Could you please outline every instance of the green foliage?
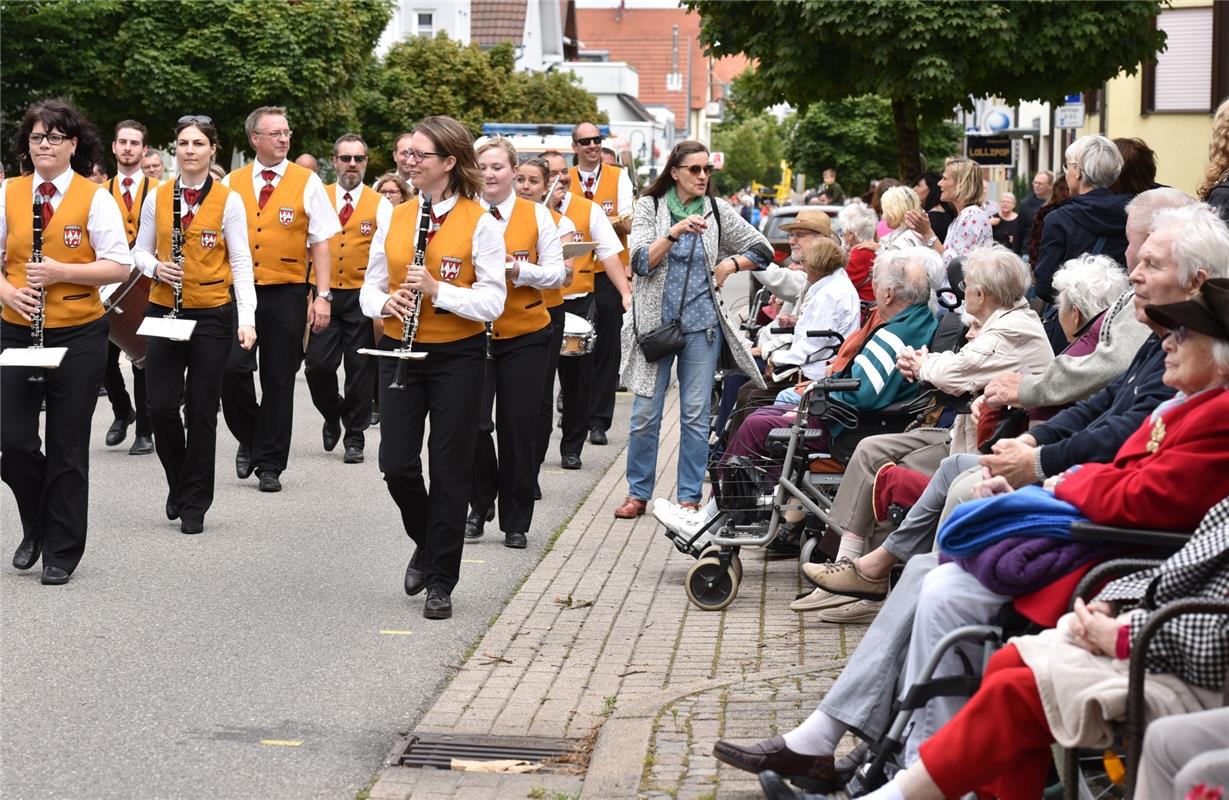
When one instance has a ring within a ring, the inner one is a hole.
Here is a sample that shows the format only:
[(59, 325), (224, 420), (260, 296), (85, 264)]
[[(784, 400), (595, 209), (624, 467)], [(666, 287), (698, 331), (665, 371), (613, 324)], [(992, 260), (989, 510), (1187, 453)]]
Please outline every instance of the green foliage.
[(375, 45), (390, 16), (392, 0), (180, 0), (174, 4), (152, 0), (0, 0), (0, 63), (4, 63), (3, 136), (8, 143), (25, 108), (37, 99), (59, 96), (69, 98), (98, 126), (105, 143), (117, 121), (132, 117), (149, 126), (151, 145), (169, 143), (176, 120), (186, 113), (212, 116), (221, 134), (220, 160), (225, 164), (231, 147), (248, 148), (242, 122), (252, 108), (262, 105), (286, 105), (295, 137), (292, 152), (328, 153), (335, 137), (358, 121), (353, 98), (357, 79), (367, 73)]
[(754, 2), (750, 0), (684, 0), (685, 6), (701, 14), (701, 37), (714, 56), (743, 53), (758, 64), (741, 88), (760, 108), (784, 101), (802, 109), (815, 102), (874, 94), (892, 101), (900, 172), (912, 178), (918, 172), (918, 121), (945, 119), (956, 106), (970, 107), (970, 96), (1059, 101), (1064, 94), (1097, 85), (1123, 71), (1134, 73), (1141, 61), (1152, 58), (1164, 46), (1165, 34), (1150, 25), (1162, 6), (1161, 0), (1127, 0), (1111, 3), (1093, 3), (1080, 0), (1042, 0), (926, 2), (922, 0), (800, 0), (796, 2)]
[(769, 185), (779, 182), (781, 178), (780, 161), (783, 155), (783, 147), (777, 122), (771, 115), (762, 114), (734, 124), (725, 123), (713, 132), (713, 150), (725, 153), (725, 169), (714, 173), (717, 190), (723, 194), (729, 194), (756, 181)]
[[(818, 185), (823, 169), (836, 168), (840, 182), (848, 194), (856, 195), (864, 191), (870, 180), (897, 175), (897, 149), (891, 105), (887, 99), (873, 95), (839, 101), (820, 101), (813, 104), (804, 112), (793, 115), (784, 121), (785, 155), (794, 170), (806, 173), (812, 185)], [(920, 148), (929, 169), (941, 172), (943, 160), (948, 156), (959, 152), (962, 133), (958, 125), (941, 120), (922, 124), (920, 131)]]

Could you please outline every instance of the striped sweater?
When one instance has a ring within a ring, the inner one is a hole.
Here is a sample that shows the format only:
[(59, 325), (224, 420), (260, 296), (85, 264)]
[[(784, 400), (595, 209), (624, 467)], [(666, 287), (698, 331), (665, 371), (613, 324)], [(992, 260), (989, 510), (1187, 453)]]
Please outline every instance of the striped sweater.
[(917, 394), (919, 384), (907, 381), (896, 368), (896, 360), (905, 347), (918, 348), (929, 345), (938, 324), (936, 318), (926, 304), (915, 304), (894, 316), (875, 330), (852, 361), (838, 377), (861, 379), (861, 386), (857, 391), (833, 393), (832, 397), (863, 412), (876, 411), (899, 401), (909, 399)]

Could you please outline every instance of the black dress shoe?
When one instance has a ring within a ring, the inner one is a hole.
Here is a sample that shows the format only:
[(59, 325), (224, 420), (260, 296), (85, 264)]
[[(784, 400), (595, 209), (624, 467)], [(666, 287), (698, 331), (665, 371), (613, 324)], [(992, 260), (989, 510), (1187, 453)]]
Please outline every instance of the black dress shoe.
[(525, 533), (521, 532), (505, 532), (505, 547), (515, 549), (525, 549), (527, 546), (527, 538)]
[(186, 534), (198, 534), (203, 532), (203, 521), (188, 520), (186, 519), (181, 522), (181, 533)]
[(772, 770), (767, 770), (759, 774), (759, 781), (766, 800), (805, 800), (805, 798), (818, 798), (821, 796), (802, 794), (794, 791), (779, 774)]
[(326, 420), (323, 425), (322, 432), (323, 447), (327, 453), (333, 451), (341, 437), (341, 428), (339, 420)]
[(475, 511), (470, 511), (467, 517), (464, 532), (464, 537), (468, 540), (475, 540), (482, 537), (484, 533), (485, 516)]
[(116, 418), (106, 434), (105, 439), (106, 446), (116, 446), (123, 442), (126, 437), (129, 426), (135, 422), (135, 411), (129, 413), (126, 418)]
[(70, 573), (59, 567), (44, 565), (41, 578), (41, 583), (45, 585), (62, 585), (67, 583), (70, 578)]
[(407, 595), (413, 596), (423, 591), (426, 583), (426, 577), (425, 573), (414, 565), (414, 559), (412, 558), (406, 569), (404, 580), (404, 587)]
[(566, 470), (578, 470), (582, 469), (582, 463), (581, 459), (578, 455), (566, 454), (561, 457), (561, 467)]
[(452, 615), (452, 603), (448, 593), (436, 586), (428, 587), (423, 613), (423, 617), (427, 619), (449, 619)]
[(588, 440), (590, 444), (597, 445), (608, 445), (607, 431), (595, 426), (590, 429)]
[(41, 554), (41, 542), (24, 538), (14, 553), (12, 560), (13, 567), (19, 570), (28, 570), (36, 564)]
[(796, 753), (789, 749), (781, 735), (770, 739), (749, 745), (740, 745), (724, 740), (718, 740), (713, 747), (713, 754), (718, 760), (735, 767), (753, 773), (771, 770), (785, 777), (791, 782), (810, 790), (832, 792), (841, 789), (848, 782), (852, 772), (837, 772), (833, 756), (809, 756)]
[(347, 445), (345, 451), (343, 458), (343, 463), (350, 464), (364, 463), (364, 448), (359, 446)]
[(235, 461), (237, 478), (246, 479), (252, 474), (253, 468), (250, 455), (250, 448), (246, 445), (240, 444), (237, 450)]
[(168, 496), (165, 507), (165, 512), (168, 520), (172, 521), (178, 519), (180, 515), (179, 506)]
[(154, 443), (152, 437), (145, 435), (137, 435), (134, 440), (133, 444), (128, 451), (130, 455), (146, 455), (154, 452)]
[(280, 492), (282, 489), (278, 473), (271, 471), (263, 471), (258, 474), (259, 484), (259, 490), (262, 492)]

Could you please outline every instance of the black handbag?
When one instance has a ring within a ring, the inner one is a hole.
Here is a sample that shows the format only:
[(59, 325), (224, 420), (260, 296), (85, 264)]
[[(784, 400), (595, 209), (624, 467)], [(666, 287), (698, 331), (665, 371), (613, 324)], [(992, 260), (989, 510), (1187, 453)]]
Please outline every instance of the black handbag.
[(690, 267), (697, 241), (701, 237), (697, 234), (693, 236), (687, 260), (688, 266), (680, 299), (678, 315), (674, 321), (665, 323), (643, 335), (639, 333), (634, 298), (632, 311), (634, 336), (648, 363), (654, 363), (683, 349), (685, 343), (681, 320), (682, 307), (685, 301), (690, 275)]

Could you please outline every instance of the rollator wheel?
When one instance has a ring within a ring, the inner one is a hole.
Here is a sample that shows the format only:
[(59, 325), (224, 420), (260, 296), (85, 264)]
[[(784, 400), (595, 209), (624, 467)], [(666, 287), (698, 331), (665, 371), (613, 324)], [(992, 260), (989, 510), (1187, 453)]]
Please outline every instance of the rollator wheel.
[(685, 588), (688, 598), (697, 608), (707, 611), (719, 611), (727, 607), (737, 595), (739, 576), (733, 567), (723, 568), (717, 558), (703, 558), (690, 568), (686, 579)]
[(803, 565), (810, 563), (823, 563), (830, 560), (824, 552), (818, 548), (822, 537), (818, 536), (811, 536), (802, 544), (799, 556), (799, 574), (805, 579), (803, 572)]
[[(737, 553), (732, 556), (731, 566), (736, 570), (738, 581), (740, 584), (744, 573), (740, 557)], [(709, 545), (701, 554), (700, 559), (709, 558), (717, 559), (720, 552), (720, 547), (715, 545)]]

